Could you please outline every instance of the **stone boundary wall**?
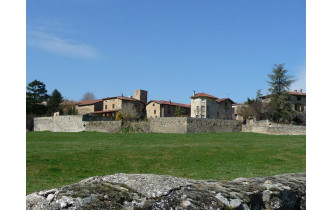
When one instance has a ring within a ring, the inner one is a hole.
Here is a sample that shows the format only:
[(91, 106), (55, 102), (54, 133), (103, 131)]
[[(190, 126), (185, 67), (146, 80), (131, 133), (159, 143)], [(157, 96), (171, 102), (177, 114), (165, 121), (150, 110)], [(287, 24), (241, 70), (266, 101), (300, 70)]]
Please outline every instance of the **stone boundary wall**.
[(189, 133), (212, 132), (241, 132), (241, 125), (238, 121), (232, 120), (210, 119), (201, 119), (182, 117), (174, 117), (152, 118), (147, 121), (129, 122), (124, 123), (120, 121), (84, 121), (83, 115), (62, 115), (64, 116), (42, 117), (34, 117), (34, 131), (70, 132), (92, 131), (114, 133), (121, 132), (122, 130), (126, 132), (143, 133), (141, 132), (147, 133), (151, 132), (158, 133)]
[(148, 121), (140, 121), (136, 122), (126, 122), (122, 124), (122, 130), (126, 132), (126, 131), (136, 133), (147, 133), (151, 132), (150, 129), (150, 122)]
[(158, 133), (191, 133), (212, 132), (241, 132), (241, 125), (238, 121), (234, 120), (209, 119), (202, 119), (183, 117), (164, 117), (160, 118), (149, 118), (150, 126), (150, 131)]
[(66, 115), (62, 116), (44, 117), (35, 117), (34, 120), (34, 131), (44, 131), (63, 132), (77, 132), (84, 131), (85, 127), (83, 126), (82, 115)]
[(151, 118), (149, 119), (150, 127), (150, 132), (161, 133), (187, 133), (187, 118), (185, 117), (162, 117), (160, 118)]
[(121, 126), (122, 122), (120, 121), (90, 121), (88, 122), (84, 122), (83, 126), (85, 126), (85, 131), (91, 131), (102, 132), (113, 133), (117, 133), (121, 131)]
[(212, 132), (241, 132), (242, 128), (241, 129), (241, 124), (239, 121), (233, 120), (210, 119), (205, 119), (187, 118), (187, 133), (191, 133)]
[(266, 120), (262, 121), (258, 121), (248, 125), (242, 125), (242, 131), (245, 132), (250, 132), (266, 134), (275, 135), (306, 135), (306, 126), (288, 125), (272, 123)]
[(64, 132), (72, 132), (91, 131), (104, 132), (115, 133), (121, 131), (121, 121), (83, 121), (82, 115), (62, 115), (64, 116), (42, 117), (34, 117), (34, 131), (41, 131)]

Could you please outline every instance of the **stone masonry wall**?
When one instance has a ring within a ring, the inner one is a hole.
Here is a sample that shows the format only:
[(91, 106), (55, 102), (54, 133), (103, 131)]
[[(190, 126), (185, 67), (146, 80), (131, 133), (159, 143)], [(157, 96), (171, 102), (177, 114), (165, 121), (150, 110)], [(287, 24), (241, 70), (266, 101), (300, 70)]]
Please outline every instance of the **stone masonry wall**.
[(125, 132), (126, 131), (133, 133), (149, 133), (150, 131), (150, 122), (148, 121), (139, 121), (137, 122), (126, 122), (122, 124), (122, 128)]
[(187, 118), (183, 117), (165, 117), (163, 118), (151, 118), (149, 119), (150, 125), (150, 132), (161, 133), (187, 133)]
[(84, 122), (85, 130), (86, 131), (93, 131), (102, 132), (115, 133), (120, 132), (121, 128), (121, 121), (87, 121), (89, 122)]
[(238, 121), (234, 120), (230, 120), (212, 119), (204, 119), (188, 118), (187, 121), (187, 132), (190, 133), (210, 132), (240, 132), (241, 130), (241, 125)]
[(153, 118), (149, 119), (150, 125), (150, 131), (158, 133), (189, 133), (210, 132), (241, 132), (241, 125), (238, 121), (234, 120), (209, 119), (185, 118), (187, 117), (166, 117), (164, 118)]
[(249, 125), (241, 125), (238, 121), (234, 120), (208, 119), (203, 119), (180, 117), (151, 118), (147, 121), (133, 122), (122, 125), (121, 121), (82, 121), (82, 115), (64, 115), (66, 116), (38, 117), (34, 118), (34, 131), (70, 132), (92, 131), (114, 133), (120, 132), (123, 129), (129, 128), (128, 132), (144, 132), (167, 133), (189, 133), (212, 132), (240, 132), (241, 130), (244, 132), (252, 132), (276, 135), (306, 135), (306, 127), (304, 126), (286, 125), (271, 123), (267, 121), (259, 121)]
[(67, 115), (63, 116), (43, 117), (35, 117), (34, 120), (34, 131), (44, 131), (63, 132), (77, 132), (84, 131), (85, 127), (83, 126), (82, 115)]
[(210, 132), (241, 132), (241, 126), (238, 121), (232, 120), (210, 119), (201, 119), (181, 117), (174, 117), (152, 118), (148, 121), (132, 122), (127, 122), (122, 125), (121, 121), (82, 121), (82, 115), (67, 115), (65, 116), (43, 117), (38, 117), (34, 118), (34, 131), (71, 132), (91, 131), (115, 133), (122, 131), (120, 129), (126, 129), (130, 132), (144, 132), (167, 133), (187, 133)]
[(267, 134), (274, 135), (306, 135), (306, 126), (288, 125), (272, 123), (266, 120), (262, 121), (258, 121), (248, 125), (242, 125), (242, 131), (245, 132), (250, 132)]

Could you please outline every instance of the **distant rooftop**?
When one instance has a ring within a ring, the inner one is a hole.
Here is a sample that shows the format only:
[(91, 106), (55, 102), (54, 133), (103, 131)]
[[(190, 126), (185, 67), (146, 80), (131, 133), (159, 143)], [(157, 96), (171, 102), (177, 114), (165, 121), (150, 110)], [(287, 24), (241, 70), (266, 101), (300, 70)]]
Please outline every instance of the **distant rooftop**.
[(191, 97), (191, 98), (204, 97), (212, 98), (217, 99), (219, 99), (217, 97), (204, 93), (196, 93), (192, 96)]
[(160, 104), (170, 105), (183, 107), (188, 108), (190, 108), (191, 105), (189, 104), (176, 103), (171, 101), (157, 100), (150, 100), (148, 104), (152, 102), (154, 102)]

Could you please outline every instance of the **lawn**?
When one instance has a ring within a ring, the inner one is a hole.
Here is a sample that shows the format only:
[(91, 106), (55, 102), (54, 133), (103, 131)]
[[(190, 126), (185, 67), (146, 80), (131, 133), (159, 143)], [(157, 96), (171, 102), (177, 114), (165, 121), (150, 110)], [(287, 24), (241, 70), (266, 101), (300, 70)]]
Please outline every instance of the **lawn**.
[(145, 173), (162, 174), (197, 179), (229, 180), (239, 177), (249, 177), (273, 175), (286, 173), (305, 172), (306, 168), (306, 136), (274, 136), (262, 134), (246, 133), (215, 133), (181, 134), (138, 133), (134, 134), (113, 134), (92, 132), (70, 133), (28, 132), (26, 136), (26, 174), (27, 194), (40, 190), (59, 187), (77, 182), (87, 177), (119, 173)]

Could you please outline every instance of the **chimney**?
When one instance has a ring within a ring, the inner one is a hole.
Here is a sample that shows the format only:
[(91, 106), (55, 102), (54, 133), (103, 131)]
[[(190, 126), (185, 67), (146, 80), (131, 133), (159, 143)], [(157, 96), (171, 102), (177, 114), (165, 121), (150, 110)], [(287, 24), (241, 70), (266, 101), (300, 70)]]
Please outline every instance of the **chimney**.
[(129, 96), (129, 98), (132, 98), (132, 96)]
[(195, 94), (195, 89), (193, 92), (193, 97)]
[(303, 93), (301, 88), (300, 91), (301, 95)]
[(295, 90), (293, 91), (297, 93), (297, 90)]
[(121, 94), (121, 97), (123, 97), (123, 94)]
[(171, 100), (168, 101), (171, 103)]

